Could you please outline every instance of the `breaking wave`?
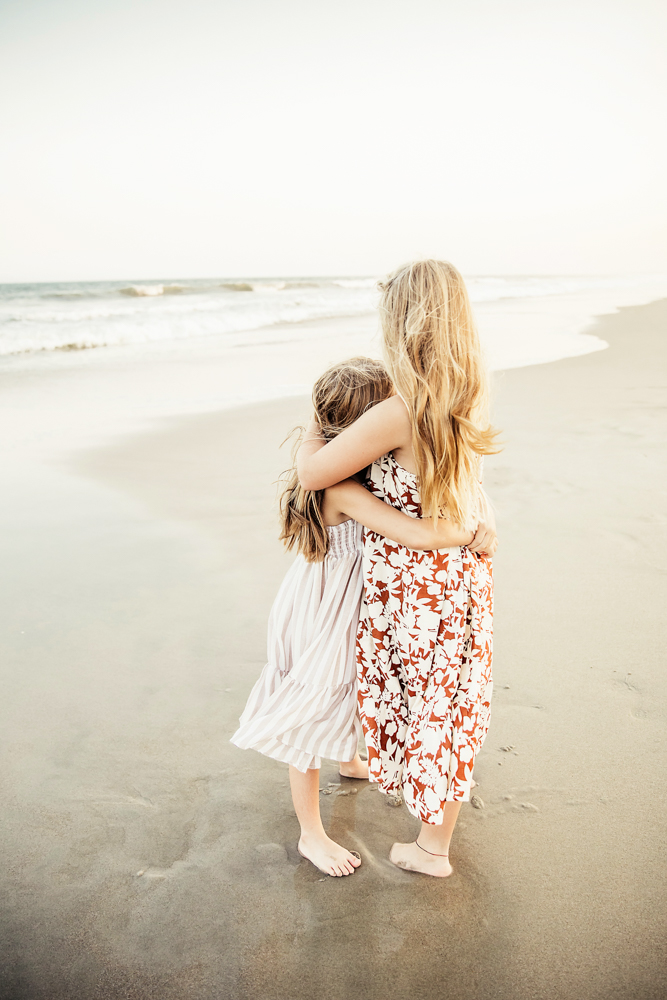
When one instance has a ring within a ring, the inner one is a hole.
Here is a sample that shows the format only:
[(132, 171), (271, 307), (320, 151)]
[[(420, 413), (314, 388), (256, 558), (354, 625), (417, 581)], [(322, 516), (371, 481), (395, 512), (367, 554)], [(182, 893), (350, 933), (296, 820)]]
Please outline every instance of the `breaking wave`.
[[(378, 301), (376, 277), (284, 278), (251, 278), (233, 278), (44, 284), (0, 286), (0, 356), (35, 351), (74, 350), (115, 345), (189, 339), (206, 336), (223, 336), (241, 343), (248, 331), (282, 324), (372, 313)], [(568, 297), (592, 297), (618, 305), (638, 303), (667, 294), (667, 277), (662, 275), (600, 276), (474, 276), (467, 279), (472, 300), (483, 310), (487, 304), (509, 299), (523, 300), (550, 297), (562, 302)]]

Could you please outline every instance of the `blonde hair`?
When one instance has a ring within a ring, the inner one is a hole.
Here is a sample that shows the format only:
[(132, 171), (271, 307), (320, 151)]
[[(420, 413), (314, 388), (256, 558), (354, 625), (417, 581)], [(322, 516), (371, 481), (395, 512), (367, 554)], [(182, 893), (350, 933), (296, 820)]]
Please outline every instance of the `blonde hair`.
[(378, 285), (382, 293), (380, 307), (385, 357), (388, 369), (397, 391), (406, 402), (412, 426), (412, 446), (416, 464), (423, 516), (437, 518), (444, 515), (466, 528), (471, 526), (478, 500), (480, 457), (500, 450), (495, 441), (498, 432), (489, 425), (487, 375), (467, 290), (462, 276), (451, 263), (428, 259), (403, 266)]
[[(312, 400), (316, 416), (325, 439), (330, 440), (355, 421), (369, 408), (393, 394), (393, 387), (385, 366), (382, 362), (364, 357), (357, 357), (330, 367), (317, 381), (313, 389)], [(314, 491), (301, 488), (295, 466), (283, 475), (283, 487), (279, 501), (281, 530), (280, 537), (289, 551), (295, 546), (308, 562), (323, 561), (329, 546), (329, 538), (322, 512), (324, 490)], [(302, 439), (302, 432), (296, 442), (293, 459)]]

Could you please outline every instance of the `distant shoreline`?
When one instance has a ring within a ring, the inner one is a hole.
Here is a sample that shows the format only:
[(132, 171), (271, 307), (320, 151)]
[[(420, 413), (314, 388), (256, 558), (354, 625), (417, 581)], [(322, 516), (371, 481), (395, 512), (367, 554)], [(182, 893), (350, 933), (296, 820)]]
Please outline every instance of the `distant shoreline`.
[[(342, 321), (372, 313), (378, 304), (377, 278), (334, 277), (311, 279), (208, 279), (164, 281), (73, 282), (0, 286), (0, 357), (41, 352), (69, 352), (134, 345), (140, 351), (150, 344), (191, 343), (217, 337), (231, 347), (253, 339), (258, 330), (271, 331), (285, 323), (297, 327), (333, 318)], [(582, 347), (574, 341), (595, 316), (620, 306), (645, 302), (667, 294), (667, 275), (619, 275), (609, 276), (469, 276), (469, 291), (478, 316), (482, 336), (493, 353), (493, 367), (506, 367), (581, 353)], [(514, 317), (500, 329), (498, 319)]]

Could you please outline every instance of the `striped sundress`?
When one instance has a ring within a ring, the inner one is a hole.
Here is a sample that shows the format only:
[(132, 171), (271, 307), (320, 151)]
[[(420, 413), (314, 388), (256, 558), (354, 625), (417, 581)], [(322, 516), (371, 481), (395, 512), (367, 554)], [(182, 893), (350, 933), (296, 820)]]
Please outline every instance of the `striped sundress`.
[(270, 613), (268, 628), (268, 661), (250, 694), (237, 731), (230, 741), (240, 748), (252, 749), (304, 771), (321, 767), (321, 758), (339, 761), (351, 761), (356, 754), (361, 728), (358, 714), (355, 651), (355, 643), (362, 589), (362, 564), (361, 526), (352, 519), (329, 528), (329, 550), (323, 562), (309, 563), (299, 554), (285, 577)]

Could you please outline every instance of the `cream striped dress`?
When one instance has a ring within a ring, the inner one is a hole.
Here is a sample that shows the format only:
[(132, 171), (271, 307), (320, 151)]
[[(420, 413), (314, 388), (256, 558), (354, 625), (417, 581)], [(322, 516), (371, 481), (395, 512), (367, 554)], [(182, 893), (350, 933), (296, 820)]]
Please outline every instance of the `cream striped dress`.
[(231, 741), (241, 749), (251, 748), (304, 771), (321, 767), (321, 758), (347, 762), (355, 757), (361, 729), (357, 704), (355, 644), (363, 582), (361, 526), (351, 519), (341, 524), (329, 527), (329, 552), (321, 563), (309, 563), (299, 555), (284, 579), (270, 613), (268, 629), (268, 661), (251, 692), (238, 728)]

